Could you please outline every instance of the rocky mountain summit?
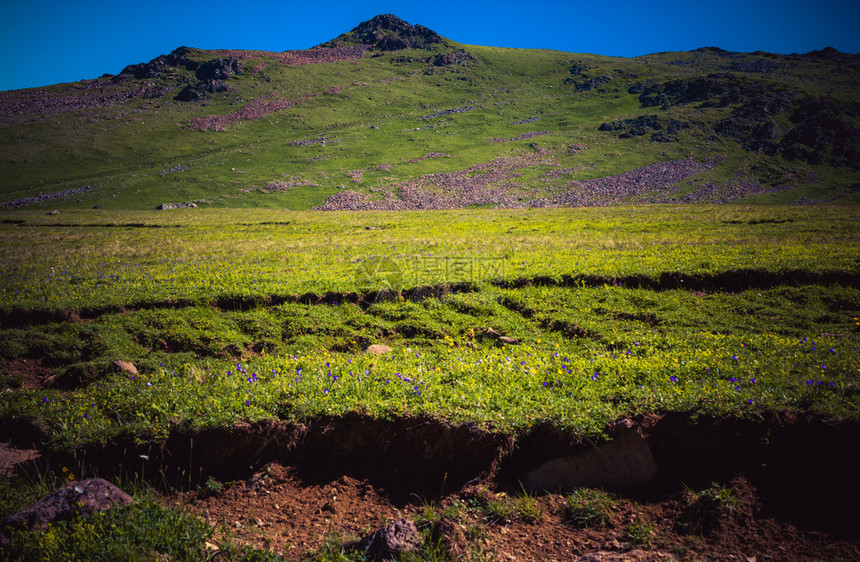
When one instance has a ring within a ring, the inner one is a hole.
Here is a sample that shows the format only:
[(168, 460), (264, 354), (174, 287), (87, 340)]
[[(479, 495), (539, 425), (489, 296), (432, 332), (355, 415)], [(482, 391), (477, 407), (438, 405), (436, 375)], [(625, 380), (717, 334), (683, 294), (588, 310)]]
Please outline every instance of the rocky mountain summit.
[[(164, 202), (184, 200), (224, 206), (275, 206), (289, 208), (458, 208), (464, 206), (589, 206), (613, 204), (754, 201), (802, 204), (860, 198), (860, 56), (827, 48), (805, 54), (735, 53), (715, 47), (626, 58), (536, 50), (492, 48), (457, 43), (422, 25), (413, 25), (392, 14), (383, 13), (312, 49), (274, 52), (230, 49), (210, 50), (182, 47), (91, 81), (0, 93), (0, 173), (7, 181), (0, 189), (0, 208), (51, 207), (155, 208)], [(651, 173), (675, 162), (693, 162), (683, 179)], [(178, 168), (183, 174), (162, 174)]]
[(383, 14), (363, 22), (349, 32), (319, 46), (322, 47), (340, 47), (358, 44), (370, 46), (370, 48), (379, 51), (392, 51), (411, 48), (420, 49), (443, 43), (444, 39), (437, 33), (421, 25), (411, 25), (393, 14)]

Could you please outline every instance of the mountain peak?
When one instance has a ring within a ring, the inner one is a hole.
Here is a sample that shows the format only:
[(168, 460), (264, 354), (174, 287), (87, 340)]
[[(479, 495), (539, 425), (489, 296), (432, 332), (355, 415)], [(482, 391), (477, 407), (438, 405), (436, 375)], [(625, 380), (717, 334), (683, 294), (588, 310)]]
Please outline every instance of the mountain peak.
[(444, 42), (443, 38), (437, 33), (421, 25), (413, 25), (392, 14), (382, 14), (360, 24), (352, 30), (320, 46), (325, 47), (337, 47), (353, 45), (366, 45), (373, 49), (384, 51), (388, 51), (411, 48), (428, 48), (432, 45)]

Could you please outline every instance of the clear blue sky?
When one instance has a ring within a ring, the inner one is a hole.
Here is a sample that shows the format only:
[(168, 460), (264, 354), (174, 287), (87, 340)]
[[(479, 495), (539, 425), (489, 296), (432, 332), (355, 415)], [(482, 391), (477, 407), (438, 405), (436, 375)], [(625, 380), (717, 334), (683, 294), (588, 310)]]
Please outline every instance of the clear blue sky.
[(746, 52), (758, 50), (780, 53), (800, 53), (832, 46), (844, 52), (860, 53), (860, 2), (856, 0), (720, 0), (708, 3), (695, 0), (581, 0), (409, 1), (312, 0), (214, 1), (188, 0), (129, 2), (121, 0), (0, 0), (0, 90), (25, 88), (98, 77), (104, 73), (118, 73), (125, 65), (147, 61), (182, 45), (203, 48), (256, 49), (278, 51), (309, 48), (343, 33), (377, 14), (392, 13), (413, 24), (422, 24), (453, 40), (466, 44), (527, 48), (537, 48), (628, 57), (663, 51), (689, 50), (704, 46), (717, 46), (727, 50)]

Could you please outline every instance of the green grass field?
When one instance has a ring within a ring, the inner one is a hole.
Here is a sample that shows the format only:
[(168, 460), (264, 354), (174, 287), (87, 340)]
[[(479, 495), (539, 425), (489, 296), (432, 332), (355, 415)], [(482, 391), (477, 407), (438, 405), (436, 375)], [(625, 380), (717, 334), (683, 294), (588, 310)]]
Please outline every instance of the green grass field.
[[(658, 207), (556, 210), (381, 213), (318, 213), (252, 210), (148, 212), (79, 211), (47, 217), (37, 212), (6, 213), (0, 224), (2, 383), (0, 426), (42, 428), (41, 450), (62, 459), (80, 458), (77, 470), (85, 470), (85, 450), (124, 443), (132, 447), (155, 446), (172, 436), (266, 420), (309, 425), (321, 418), (357, 415), (386, 420), (433, 418), (452, 425), (475, 424), (486, 432), (523, 437), (536, 427), (554, 426), (577, 439), (603, 439), (612, 422), (642, 414), (681, 413), (720, 419), (760, 419), (776, 412), (798, 412), (829, 419), (860, 419), (860, 318), (858, 214), (851, 207)], [(145, 532), (127, 548), (178, 553), (158, 522), (170, 516), (194, 538), (182, 554), (198, 560), (210, 531), (182, 512), (162, 511), (144, 484), (138, 493), (144, 505), (115, 521), (134, 521)], [(108, 545), (116, 529), (75, 523), (17, 539), (15, 553), (47, 552), (66, 537), (87, 535)], [(55, 465), (37, 480), (13, 481), (0, 514), (11, 514), (66, 476)], [(139, 374), (114, 373), (109, 364), (118, 358), (136, 364)], [(235, 560), (263, 554), (227, 545)], [(391, 347), (381, 356), (364, 352), (375, 343)], [(21, 375), (27, 361), (40, 367)], [(143, 485), (138, 474), (126, 486)], [(82, 541), (75, 551), (89, 553)]]
[[(90, 212), (50, 217), (17, 213), (16, 224), (3, 224), (3, 357), (40, 359), (58, 387), (3, 394), (2, 417), (32, 416), (46, 422), (54, 447), (74, 447), (129, 432), (163, 438), (175, 424), (209, 427), (267, 418), (294, 420), (330, 413), (361, 412), (381, 417), (429, 415), (503, 431), (524, 430), (545, 420), (583, 435), (598, 433), (609, 421), (639, 412), (694, 411), (747, 417), (786, 408), (857, 417), (858, 253), (856, 212), (838, 208), (637, 207), (606, 210), (495, 211), (388, 214), (316, 214), (268, 211), (177, 212), (173, 214)], [(139, 377), (110, 375), (109, 363), (118, 358), (140, 365)], [(365, 355), (364, 349), (379, 342), (393, 349), (381, 357)], [(502, 344), (486, 330), (516, 339), (516, 344)], [(86, 321), (67, 322), (71, 314)]]
[[(0, 559), (276, 560), (276, 555), (225, 540), (214, 554), (207, 541), (230, 531), (166, 504), (155, 491), (220, 490), (218, 450), (194, 453), (194, 440), (274, 427), (318, 438), (332, 427), (430, 426), (509, 443), (502, 457), (549, 432), (575, 444), (611, 440), (620, 421), (668, 416), (754, 424), (794, 416), (836, 424), (860, 422), (860, 230), (855, 55), (786, 55), (730, 53), (712, 48), (631, 58), (463, 45), (441, 39), (423, 49), (377, 50), (324, 63), (294, 63), (305, 54), (188, 50), (186, 59), (142, 79), (124, 75), (0, 95), (0, 438), (43, 453), (35, 475), (0, 480), (0, 521), (66, 481), (100, 472), (128, 488), (139, 502), (130, 508), (15, 535)], [(239, 56), (243, 70), (224, 79), (225, 90), (188, 103), (173, 98), (185, 85), (197, 83), (194, 64), (229, 56)], [(610, 517), (611, 498), (593, 489), (568, 497), (569, 519), (603, 525)], [(359, 201), (409, 203), (409, 209), (454, 208), (446, 211), (317, 212), (308, 210), (351, 192)], [(539, 518), (543, 506), (521, 486), (523, 494), (482, 505), (496, 520)], [(308, 558), (347, 560), (331, 540)], [(643, 520), (637, 540), (629, 522), (631, 542), (650, 544), (653, 532)], [(157, 205), (182, 202), (198, 208), (155, 211)], [(116, 360), (134, 363), (136, 374), (116, 370)], [(732, 491), (715, 483), (710, 494), (721, 498)], [(432, 544), (423, 553), (445, 559)], [(229, 480), (246, 475), (223, 468)], [(440, 511), (425, 503), (428, 520)], [(690, 167), (674, 177), (678, 161)]]

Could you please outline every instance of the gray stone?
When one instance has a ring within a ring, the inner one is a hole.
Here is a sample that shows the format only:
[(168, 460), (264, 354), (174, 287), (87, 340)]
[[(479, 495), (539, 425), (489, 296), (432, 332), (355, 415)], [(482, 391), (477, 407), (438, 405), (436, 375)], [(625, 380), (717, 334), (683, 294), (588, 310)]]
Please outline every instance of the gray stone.
[(421, 540), (415, 523), (405, 518), (394, 522), (382, 529), (375, 531), (367, 536), (358, 543), (357, 548), (376, 560), (393, 560), (395, 556), (414, 550), (420, 544)]
[(162, 204), (157, 207), (158, 210), (170, 210), (174, 209), (195, 208), (198, 206), (194, 203), (190, 202), (181, 202), (179, 203), (166, 203)]
[(123, 507), (135, 502), (131, 496), (109, 482), (100, 478), (93, 478), (80, 481), (74, 481), (58, 489), (39, 502), (27, 507), (7, 518), (0, 531), (0, 544), (8, 544), (8, 531), (16, 529), (45, 529), (52, 523), (71, 520), (73, 516), (86, 517), (116, 506)]

